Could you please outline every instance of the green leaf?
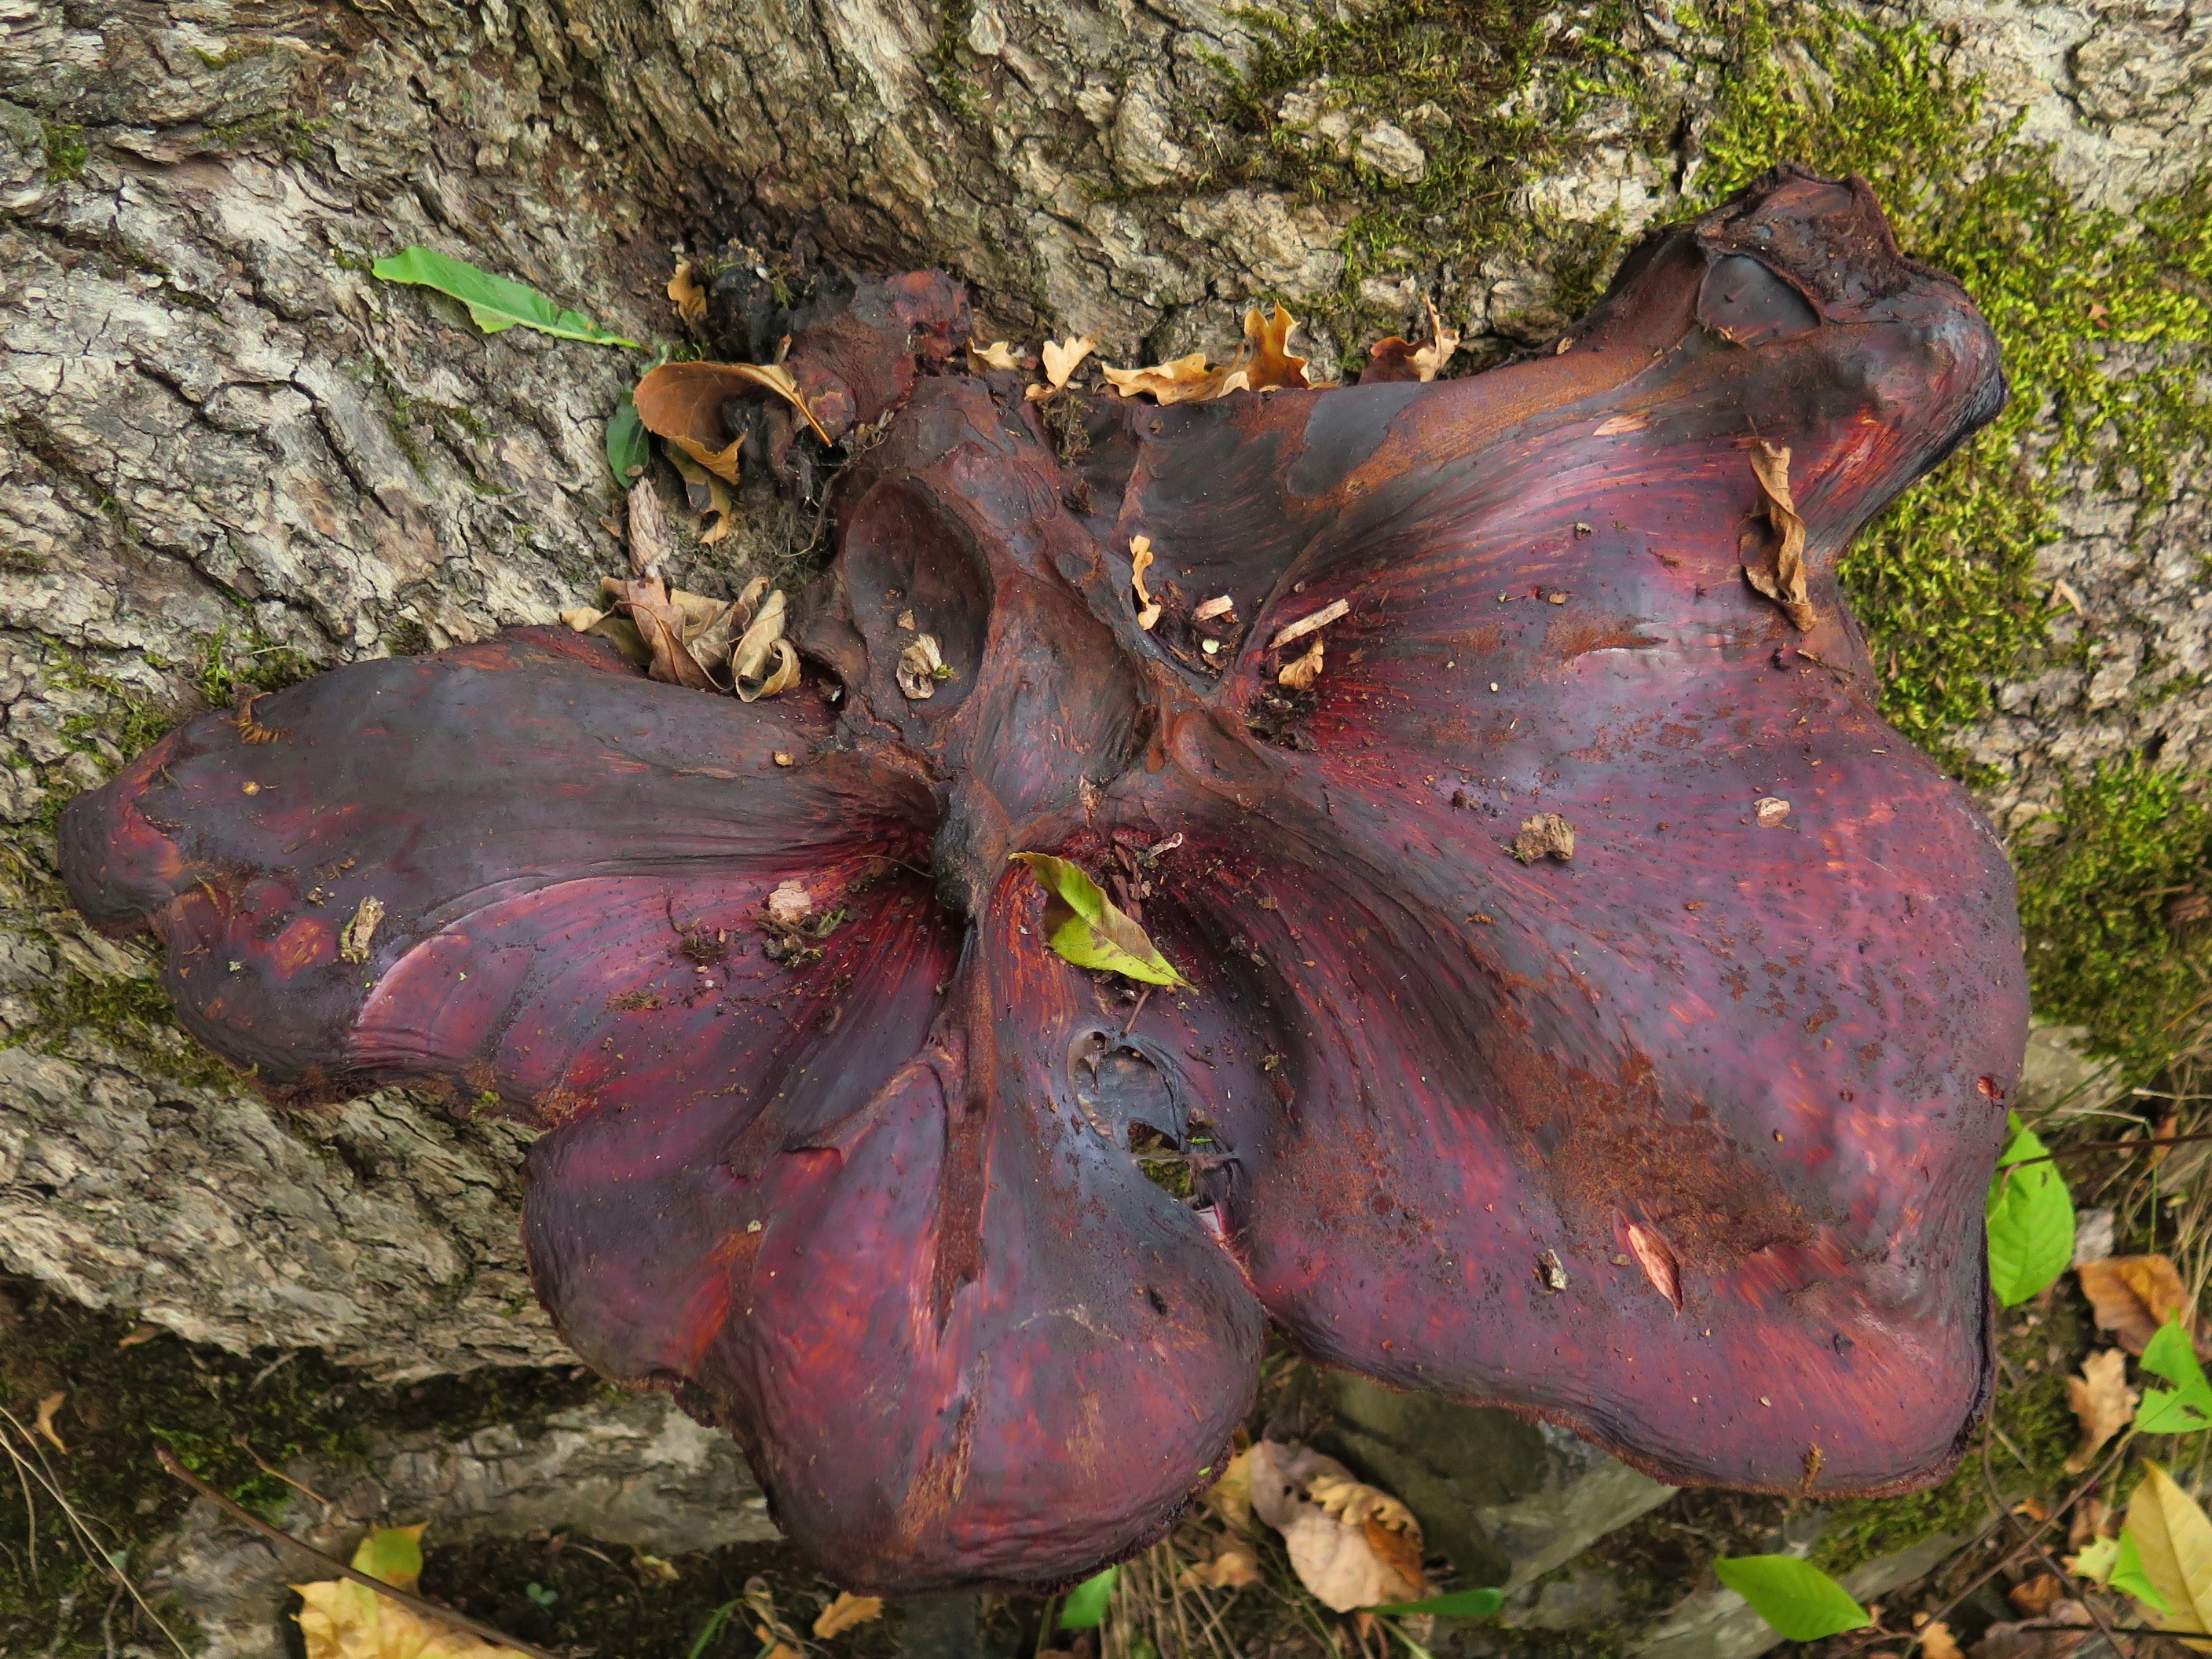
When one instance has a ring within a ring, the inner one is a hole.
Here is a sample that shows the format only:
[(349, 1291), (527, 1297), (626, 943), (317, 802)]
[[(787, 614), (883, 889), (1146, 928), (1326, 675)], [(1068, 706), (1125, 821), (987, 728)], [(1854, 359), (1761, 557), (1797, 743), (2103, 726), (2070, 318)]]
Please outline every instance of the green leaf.
[(428, 1523), (425, 1522), (409, 1527), (380, 1528), (371, 1532), (355, 1552), (350, 1563), (353, 1569), (400, 1589), (411, 1591), (416, 1587), (424, 1562), (419, 1539)]
[(1717, 1559), (1713, 1565), (1723, 1583), (1740, 1594), (1777, 1633), (1791, 1641), (1809, 1641), (1873, 1624), (1866, 1612), (1833, 1578), (1796, 1557), (1782, 1554)]
[(2106, 1582), (2109, 1588), (2125, 1593), (2160, 1613), (2172, 1613), (2172, 1607), (2147, 1575), (2136, 1539), (2124, 1532), (2118, 1541), (2116, 1556)]
[(1024, 863), (1049, 896), (1042, 922), (1052, 950), (1080, 967), (1111, 971), (1146, 983), (1177, 988), (1188, 983), (1158, 951), (1142, 928), (1118, 908), (1083, 870), (1069, 860), (1042, 854), (1018, 853), (1012, 859)]
[(2145, 1370), (2177, 1383), (2177, 1390), (2146, 1389), (2135, 1425), (2141, 1432), (2160, 1434), (2190, 1433), (2212, 1428), (2212, 1389), (2197, 1359), (2190, 1334), (2178, 1321), (2170, 1321), (2150, 1339), (2140, 1362)]
[(557, 337), (637, 349), (637, 343), (605, 331), (580, 314), (560, 307), (532, 288), (484, 271), (471, 264), (422, 246), (409, 246), (398, 253), (375, 259), (371, 267), (374, 275), (387, 282), (428, 286), (465, 303), (477, 326), (489, 335), (520, 325)]
[(1991, 1286), (2003, 1306), (2015, 1305), (2042, 1291), (2071, 1264), (2075, 1217), (2071, 1198), (2054, 1162), (2028, 1162), (2046, 1158), (2047, 1148), (2014, 1114), (2008, 1118), (2014, 1134), (2002, 1156), (1986, 1200), (1986, 1220)]
[(623, 489), (628, 489), (651, 463), (652, 454), (649, 437), (635, 410), (631, 391), (623, 392), (605, 428), (605, 449), (611, 469)]
[(1118, 1574), (1118, 1567), (1109, 1567), (1069, 1592), (1060, 1611), (1057, 1622), (1060, 1628), (1070, 1630), (1097, 1629), (1103, 1619)]
[(1379, 1606), (1367, 1610), (1379, 1614), (1397, 1615), (1428, 1614), (1470, 1620), (1487, 1618), (1503, 1607), (1504, 1597), (1502, 1591), (1496, 1589), (1477, 1589), (1446, 1594), (1417, 1601)]
[(690, 1650), (687, 1659), (700, 1659), (727, 1624), (735, 1610), (741, 1605), (740, 1601), (733, 1600), (720, 1604), (712, 1611)]

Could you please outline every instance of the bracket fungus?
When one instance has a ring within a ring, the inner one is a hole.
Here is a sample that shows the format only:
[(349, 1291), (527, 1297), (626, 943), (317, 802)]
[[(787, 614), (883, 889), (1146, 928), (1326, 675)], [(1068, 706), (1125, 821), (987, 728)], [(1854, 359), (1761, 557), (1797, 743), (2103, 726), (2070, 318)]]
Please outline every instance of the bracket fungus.
[[(1784, 168), (1705, 217), (1644, 236), (1594, 313), (1548, 352), (1457, 381), (1407, 379), (1175, 404), (1049, 387), (965, 356), (965, 299), (939, 275), (866, 283), (793, 327), (782, 402), (733, 380), (711, 453), (753, 427), (771, 459), (869, 427), (834, 486), (835, 559), (793, 611), (800, 683), (750, 705), (653, 681), (602, 639), (529, 627), (426, 657), (357, 663), (259, 701), (255, 742), (233, 715), (185, 725), (64, 816), (62, 858), (74, 898), (98, 924), (166, 939), (166, 982), (190, 1029), (275, 1091), (315, 1097), (403, 1079), (532, 1123), (526, 1231), (538, 1292), (582, 1357), (736, 1433), (793, 1538), (863, 1589), (1060, 1583), (1146, 1545), (1207, 1484), (1249, 1405), (1267, 1322), (1319, 1363), (1564, 1423), (1663, 1480), (1817, 1494), (1900, 1492), (1945, 1472), (1987, 1400), (1991, 1370), (1980, 1212), (2025, 1042), (2026, 991), (2008, 862), (1970, 799), (1877, 717), (1873, 664), (1833, 574), (1850, 536), (2002, 404), (1995, 339), (1958, 283), (1902, 257), (1868, 188)], [(1041, 877), (1056, 859), (1087, 873), (1172, 970), (1143, 990), (1052, 952)], [(1188, 1195), (1146, 1178), (1131, 1139), (1182, 1148)]]

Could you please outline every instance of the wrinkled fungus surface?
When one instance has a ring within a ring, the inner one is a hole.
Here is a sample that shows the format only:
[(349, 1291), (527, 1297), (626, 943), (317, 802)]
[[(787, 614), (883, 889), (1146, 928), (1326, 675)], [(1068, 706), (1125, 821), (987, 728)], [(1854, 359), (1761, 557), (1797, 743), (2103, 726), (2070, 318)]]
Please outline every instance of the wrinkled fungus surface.
[[(2010, 873), (1970, 799), (1875, 716), (1870, 661), (1832, 577), (1849, 536), (2000, 405), (1993, 337), (1956, 283), (1901, 258), (1867, 189), (1784, 171), (1706, 218), (1645, 238), (1598, 309), (1551, 352), (1467, 380), (1244, 395), (1172, 408), (1072, 392), (1032, 402), (1019, 374), (953, 373), (965, 301), (942, 276), (873, 283), (796, 332), (788, 365), (834, 433), (883, 422), (836, 484), (836, 557), (804, 606), (805, 684), (753, 706), (649, 682), (599, 641), (528, 628), (430, 657), (362, 663), (180, 730), (64, 820), (67, 878), (96, 921), (166, 939), (167, 984), (191, 1028), (276, 1090), (321, 1094), (404, 1078), (544, 1127), (531, 1154), (526, 1236), (540, 1293), (580, 1354), (617, 1380), (665, 1388), (740, 1437), (790, 1534), (857, 1589), (1056, 1583), (1143, 1545), (1208, 1482), (1249, 1403), (1268, 1320), (1319, 1361), (1564, 1422), (1665, 1480), (1819, 1493), (1895, 1492), (1947, 1469), (1989, 1393), (1981, 1207), (2023, 1046), (2027, 1008)], [(1191, 984), (1147, 994), (1052, 955), (1024, 850), (1065, 855), (1097, 877)], [(1807, 586), (1795, 610), (1756, 590), (1796, 518)], [(1146, 1178), (1131, 1138), (1188, 1152), (1188, 1200)], [(924, 697), (900, 661), (923, 632), (951, 672)], [(1139, 628), (1131, 549), (1143, 537), (1158, 617)]]

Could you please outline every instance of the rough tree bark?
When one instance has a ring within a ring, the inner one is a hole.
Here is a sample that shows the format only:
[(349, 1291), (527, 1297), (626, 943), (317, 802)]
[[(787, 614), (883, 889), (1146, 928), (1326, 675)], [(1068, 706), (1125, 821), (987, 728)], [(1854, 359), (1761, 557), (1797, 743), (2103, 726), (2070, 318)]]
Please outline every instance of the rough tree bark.
[[(445, 300), (373, 281), (368, 258), (420, 241), (531, 282), (635, 339), (677, 337), (661, 289), (673, 247), (746, 243), (781, 271), (943, 264), (970, 282), (994, 335), (1090, 331), (1111, 361), (1225, 342), (1248, 301), (1323, 301), (1343, 283), (1350, 204), (1237, 179), (1222, 90), (1255, 46), (1250, 25), (1206, 1), (797, 0), (763, 7), (723, 0), (198, 0), (162, 4), (0, 0), (0, 1266), (227, 1347), (313, 1345), (389, 1376), (566, 1358), (524, 1280), (515, 1225), (516, 1132), (453, 1121), (398, 1093), (323, 1112), (281, 1112), (208, 1065), (147, 1010), (148, 957), (94, 939), (66, 912), (52, 875), (51, 820), (64, 797), (112, 772), (131, 733), (273, 669), (464, 641), (578, 602), (618, 559), (601, 428), (636, 360), (519, 331), (483, 337)], [(2130, 533), (2133, 500), (2076, 477), (2040, 574), (2080, 605), (2058, 633), (2084, 650), (2014, 686), (1969, 747), (2006, 773), (1989, 797), (2003, 828), (2022, 821), (2091, 759), (2148, 748), (2199, 771), (2212, 763), (2212, 699), (2141, 693), (2212, 665), (2203, 458), (2179, 458), (2173, 496)], [(2077, 198), (2123, 212), (2212, 160), (2212, 9), (2203, 0), (2086, 0), (2030, 9), (2002, 0), (1918, 0), (1901, 15), (1955, 31), (1957, 63), (1988, 80), (1995, 119), (2019, 111)], [(1683, 111), (1669, 155), (1625, 143), (1619, 100), (1581, 104), (1561, 164), (1527, 185), (1527, 211), (1626, 230), (1670, 211), (1701, 157), (1703, 62), (1662, 8), (1613, 24)], [(1362, 294), (1413, 319), (1425, 285), (1447, 288), (1479, 352), (1499, 356), (1557, 326), (1555, 272), (1504, 258)], [(672, 574), (713, 592), (784, 552), (794, 526), (759, 500), (745, 528)], [(1321, 131), (1381, 175), (1420, 166), (1418, 110)]]

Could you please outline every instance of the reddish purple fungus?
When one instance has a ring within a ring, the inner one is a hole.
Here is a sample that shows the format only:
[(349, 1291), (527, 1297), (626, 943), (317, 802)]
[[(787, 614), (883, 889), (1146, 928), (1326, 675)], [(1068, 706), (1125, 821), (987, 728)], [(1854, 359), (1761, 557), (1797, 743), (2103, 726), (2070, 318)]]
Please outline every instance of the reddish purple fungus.
[[(540, 1292), (580, 1354), (622, 1382), (664, 1387), (740, 1437), (791, 1535), (858, 1588), (1054, 1583), (1142, 1546), (1206, 1482), (1248, 1406), (1267, 1320), (1315, 1358), (1389, 1382), (1540, 1413), (1668, 1480), (1818, 1493), (1898, 1492), (1944, 1472), (1986, 1401), (1990, 1369), (1980, 1210), (2023, 1046), (2027, 997), (2005, 857), (1969, 799), (1877, 718), (1872, 663), (1832, 578), (1850, 535), (2000, 405), (1994, 337), (1954, 281), (1901, 258), (1867, 189), (1783, 171), (1724, 209), (1641, 241), (1604, 302), (1552, 353), (1456, 382), (1398, 381), (1164, 408), (1068, 392), (1041, 409), (1015, 374), (945, 373), (965, 305), (941, 276), (874, 284), (795, 335), (787, 366), (833, 435), (892, 416), (836, 483), (836, 557), (805, 606), (804, 685), (752, 706), (650, 682), (599, 641), (532, 629), (427, 658), (363, 663), (178, 731), (64, 818), (67, 878), (94, 921), (167, 939), (167, 981), (189, 1027), (273, 1089), (325, 1092), (407, 1079), (538, 1123), (526, 1225)], [(1191, 984), (1144, 1000), (1051, 954), (1023, 850), (1062, 854), (1103, 879)], [(1196, 1190), (1186, 1202), (1145, 1176), (1129, 1143), (1146, 1130), (1184, 1149)], [(780, 469), (805, 444), (788, 405), (753, 400), (743, 419)], [(921, 633), (951, 672), (915, 678)]]

